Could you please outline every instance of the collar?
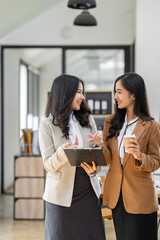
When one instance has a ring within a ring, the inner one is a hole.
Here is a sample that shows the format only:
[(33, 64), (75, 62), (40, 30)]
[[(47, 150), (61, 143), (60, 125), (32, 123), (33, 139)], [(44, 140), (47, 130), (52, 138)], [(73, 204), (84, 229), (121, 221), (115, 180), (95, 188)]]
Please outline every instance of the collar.
[(126, 112), (125, 118), (125, 122), (127, 125), (131, 125), (136, 122), (137, 122), (139, 118), (137, 117), (128, 122), (127, 121), (127, 114)]
[(69, 123), (69, 124), (73, 122), (77, 122), (77, 120), (74, 114), (73, 115), (73, 111), (70, 116)]

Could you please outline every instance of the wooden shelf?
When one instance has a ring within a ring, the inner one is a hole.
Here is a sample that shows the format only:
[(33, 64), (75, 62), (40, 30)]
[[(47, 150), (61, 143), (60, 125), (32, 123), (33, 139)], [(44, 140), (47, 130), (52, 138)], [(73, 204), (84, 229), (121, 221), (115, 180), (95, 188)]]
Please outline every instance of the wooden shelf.
[(97, 127), (98, 130), (103, 131), (104, 122), (106, 117), (112, 114), (113, 114), (113, 95), (112, 97), (113, 93), (112, 91), (95, 90), (97, 91), (86, 91), (86, 100), (92, 111), (92, 114), (96, 123)]
[(43, 192), (44, 192), (45, 178), (45, 172), (43, 167), (42, 160), (41, 156), (25, 155), (19, 155), (21, 156), (16, 155), (14, 159), (14, 219), (19, 220), (21, 219), (26, 220), (44, 220), (44, 202), (42, 198)]
[(86, 100), (90, 107), (94, 116), (104, 116), (109, 115), (113, 113), (113, 104), (112, 95), (112, 91), (107, 91), (98, 90), (94, 91), (86, 91)]

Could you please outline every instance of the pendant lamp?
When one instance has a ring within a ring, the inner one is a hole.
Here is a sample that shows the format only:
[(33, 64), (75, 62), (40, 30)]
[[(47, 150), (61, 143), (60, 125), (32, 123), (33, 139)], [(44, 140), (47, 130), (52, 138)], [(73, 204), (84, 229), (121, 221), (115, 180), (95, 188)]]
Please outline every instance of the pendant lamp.
[(83, 10), (81, 14), (77, 16), (74, 22), (74, 25), (81, 26), (96, 26), (97, 24), (97, 22), (94, 16), (90, 14), (87, 10)]
[(69, 0), (68, 3), (68, 7), (76, 9), (87, 9), (94, 8), (96, 7), (96, 3), (95, 0)]

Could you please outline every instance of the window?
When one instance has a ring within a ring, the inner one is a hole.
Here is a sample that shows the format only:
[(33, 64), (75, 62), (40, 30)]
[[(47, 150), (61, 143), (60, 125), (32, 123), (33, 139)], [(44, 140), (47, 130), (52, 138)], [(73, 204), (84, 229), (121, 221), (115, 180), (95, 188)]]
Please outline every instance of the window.
[[(25, 65), (21, 64), (20, 67), (20, 130), (22, 129), (28, 128), (27, 127), (27, 98), (28, 93), (27, 82), (27, 67)], [(20, 132), (20, 136), (22, 135), (21, 130)]]
[(22, 135), (22, 129), (27, 129), (38, 130), (39, 108), (39, 100), (38, 102), (39, 96), (39, 74), (38, 70), (33, 67), (22, 62), (21, 61), (20, 68), (20, 117), (20, 138)]
[(121, 48), (117, 49), (112, 48), (114, 49), (67, 49), (66, 52), (66, 73), (77, 76), (85, 82), (85, 89), (88, 90), (98, 90), (96, 89), (103, 90), (113, 90), (113, 87), (115, 79), (119, 76), (125, 73), (125, 49)]

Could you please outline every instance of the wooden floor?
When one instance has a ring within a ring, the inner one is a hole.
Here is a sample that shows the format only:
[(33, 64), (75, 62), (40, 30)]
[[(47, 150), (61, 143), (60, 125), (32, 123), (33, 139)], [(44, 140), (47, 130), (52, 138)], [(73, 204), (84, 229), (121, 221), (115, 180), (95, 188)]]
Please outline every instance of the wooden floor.
[[(4, 194), (6, 195), (0, 195), (0, 240), (43, 240), (44, 238), (44, 221), (27, 221), (13, 220), (13, 195), (8, 195)], [(112, 220), (105, 219), (104, 222), (105, 224), (106, 240), (116, 240), (114, 231), (113, 222)], [(159, 237), (160, 235), (160, 226), (159, 228)]]

